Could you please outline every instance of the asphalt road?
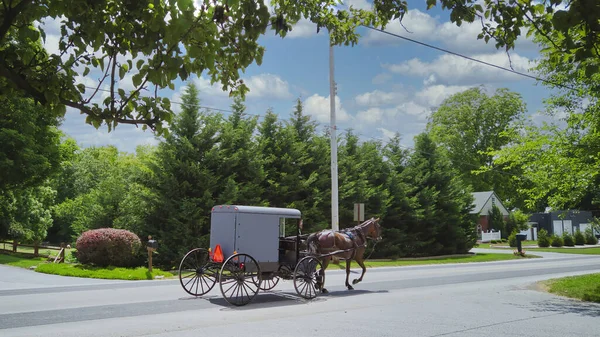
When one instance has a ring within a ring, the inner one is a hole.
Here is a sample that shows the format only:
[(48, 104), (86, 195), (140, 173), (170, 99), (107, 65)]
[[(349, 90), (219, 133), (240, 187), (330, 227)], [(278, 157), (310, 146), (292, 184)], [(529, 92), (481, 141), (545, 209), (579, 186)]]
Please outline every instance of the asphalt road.
[(330, 337), (370, 336), (478, 336), (531, 336), (535, 337), (600, 336), (600, 306), (557, 297), (534, 288), (535, 281), (564, 276), (600, 272), (600, 256), (543, 253), (543, 259), (466, 264), (369, 269), (362, 283), (356, 285), (354, 291), (347, 291), (343, 286), (345, 275), (340, 271), (327, 271), (327, 286), (331, 293), (310, 301), (302, 300), (296, 295), (291, 282), (281, 281), (272, 292), (260, 293), (251, 304), (243, 307), (231, 307), (222, 298), (218, 284), (206, 298), (195, 298), (186, 294), (176, 280), (138, 281), (131, 282), (94, 280), (58, 277), (0, 265), (0, 336), (226, 336), (313, 336), (322, 335)]

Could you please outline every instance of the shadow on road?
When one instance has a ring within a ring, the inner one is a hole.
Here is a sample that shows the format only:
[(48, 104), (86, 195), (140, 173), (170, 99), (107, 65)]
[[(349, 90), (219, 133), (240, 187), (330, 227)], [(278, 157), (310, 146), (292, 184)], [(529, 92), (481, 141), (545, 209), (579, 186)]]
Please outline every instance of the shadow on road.
[(600, 304), (567, 299), (555, 299), (553, 300), (547, 300), (539, 302), (534, 302), (531, 306), (527, 306), (528, 309), (535, 312), (554, 312), (562, 314), (566, 314), (570, 313), (585, 316), (596, 317), (600, 317)]
[(277, 291), (260, 292), (248, 305), (236, 307), (230, 304), (224, 299), (221, 297), (215, 297), (207, 299), (210, 303), (226, 307), (222, 310), (249, 310), (257, 308), (265, 308), (305, 304), (328, 300), (328, 298), (344, 297), (374, 293), (387, 293), (387, 290), (374, 291), (364, 290), (355, 290), (349, 291), (347, 290), (331, 291), (327, 294), (321, 294), (312, 300), (308, 300), (298, 296), (296, 292)]

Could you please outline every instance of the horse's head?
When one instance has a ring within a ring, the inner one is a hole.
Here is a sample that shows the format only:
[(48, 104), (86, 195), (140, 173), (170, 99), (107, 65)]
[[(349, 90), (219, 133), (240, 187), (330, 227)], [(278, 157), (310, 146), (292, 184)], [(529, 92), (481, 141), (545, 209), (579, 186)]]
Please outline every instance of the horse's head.
[(372, 217), (370, 224), (367, 234), (367, 237), (369, 237), (376, 241), (380, 241), (382, 239), (381, 232), (381, 227), (379, 223), (380, 218), (373, 219)]

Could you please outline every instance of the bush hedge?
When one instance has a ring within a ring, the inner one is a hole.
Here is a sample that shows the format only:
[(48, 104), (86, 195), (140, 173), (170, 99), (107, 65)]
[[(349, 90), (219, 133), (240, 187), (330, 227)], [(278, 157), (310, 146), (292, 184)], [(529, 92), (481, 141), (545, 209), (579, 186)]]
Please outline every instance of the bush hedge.
[(575, 241), (572, 235), (567, 232), (563, 232), (562, 236), (564, 244), (564, 246), (572, 247), (575, 246)]
[(517, 233), (518, 232), (514, 231), (509, 235), (508, 240), (510, 248), (511, 247), (517, 247), (517, 239), (516, 237)]
[(553, 234), (550, 239), (551, 239), (551, 243), (552, 247), (561, 247), (564, 245), (564, 241), (562, 237), (555, 234)]
[(586, 244), (594, 245), (598, 243), (598, 239), (593, 235), (593, 231), (590, 227), (585, 230)]
[(80, 235), (76, 242), (77, 258), (81, 264), (91, 264), (104, 267), (110, 266), (121, 267), (131, 267), (139, 264), (141, 241), (137, 235), (129, 231), (121, 229), (105, 228), (89, 230)]
[(545, 248), (550, 246), (550, 238), (548, 237), (548, 233), (545, 229), (541, 229), (538, 233), (538, 246), (542, 248)]
[(574, 236), (575, 244), (576, 245), (584, 245), (585, 243), (585, 238), (583, 234), (578, 228)]

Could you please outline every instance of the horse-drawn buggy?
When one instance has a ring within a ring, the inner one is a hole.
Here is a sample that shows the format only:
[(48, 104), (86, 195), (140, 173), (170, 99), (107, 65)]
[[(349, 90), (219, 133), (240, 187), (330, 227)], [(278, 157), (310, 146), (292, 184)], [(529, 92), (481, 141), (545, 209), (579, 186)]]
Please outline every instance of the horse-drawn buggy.
[[(261, 290), (266, 291), (274, 288), (280, 279), (292, 280), (297, 294), (306, 299), (313, 299), (321, 292), (327, 292), (324, 287), (325, 275), (324, 271), (332, 256), (336, 255), (347, 261), (347, 272), (346, 285), (352, 289), (348, 282), (350, 260), (355, 259), (363, 269), (363, 275), (353, 283), (361, 282), (365, 269), (362, 260), (367, 238), (380, 239), (380, 229), (377, 220), (371, 219), (356, 227), (338, 232), (326, 231), (309, 234), (301, 234), (302, 222), (301, 213), (298, 209), (233, 205), (222, 205), (213, 207), (211, 215), (210, 248), (194, 248), (185, 255), (180, 263), (179, 274), (180, 283), (186, 292), (194, 296), (201, 296), (210, 292), (218, 281), (222, 295), (228, 303), (239, 306), (249, 304)], [(292, 235), (286, 235), (290, 230), (285, 226), (296, 223)]]

